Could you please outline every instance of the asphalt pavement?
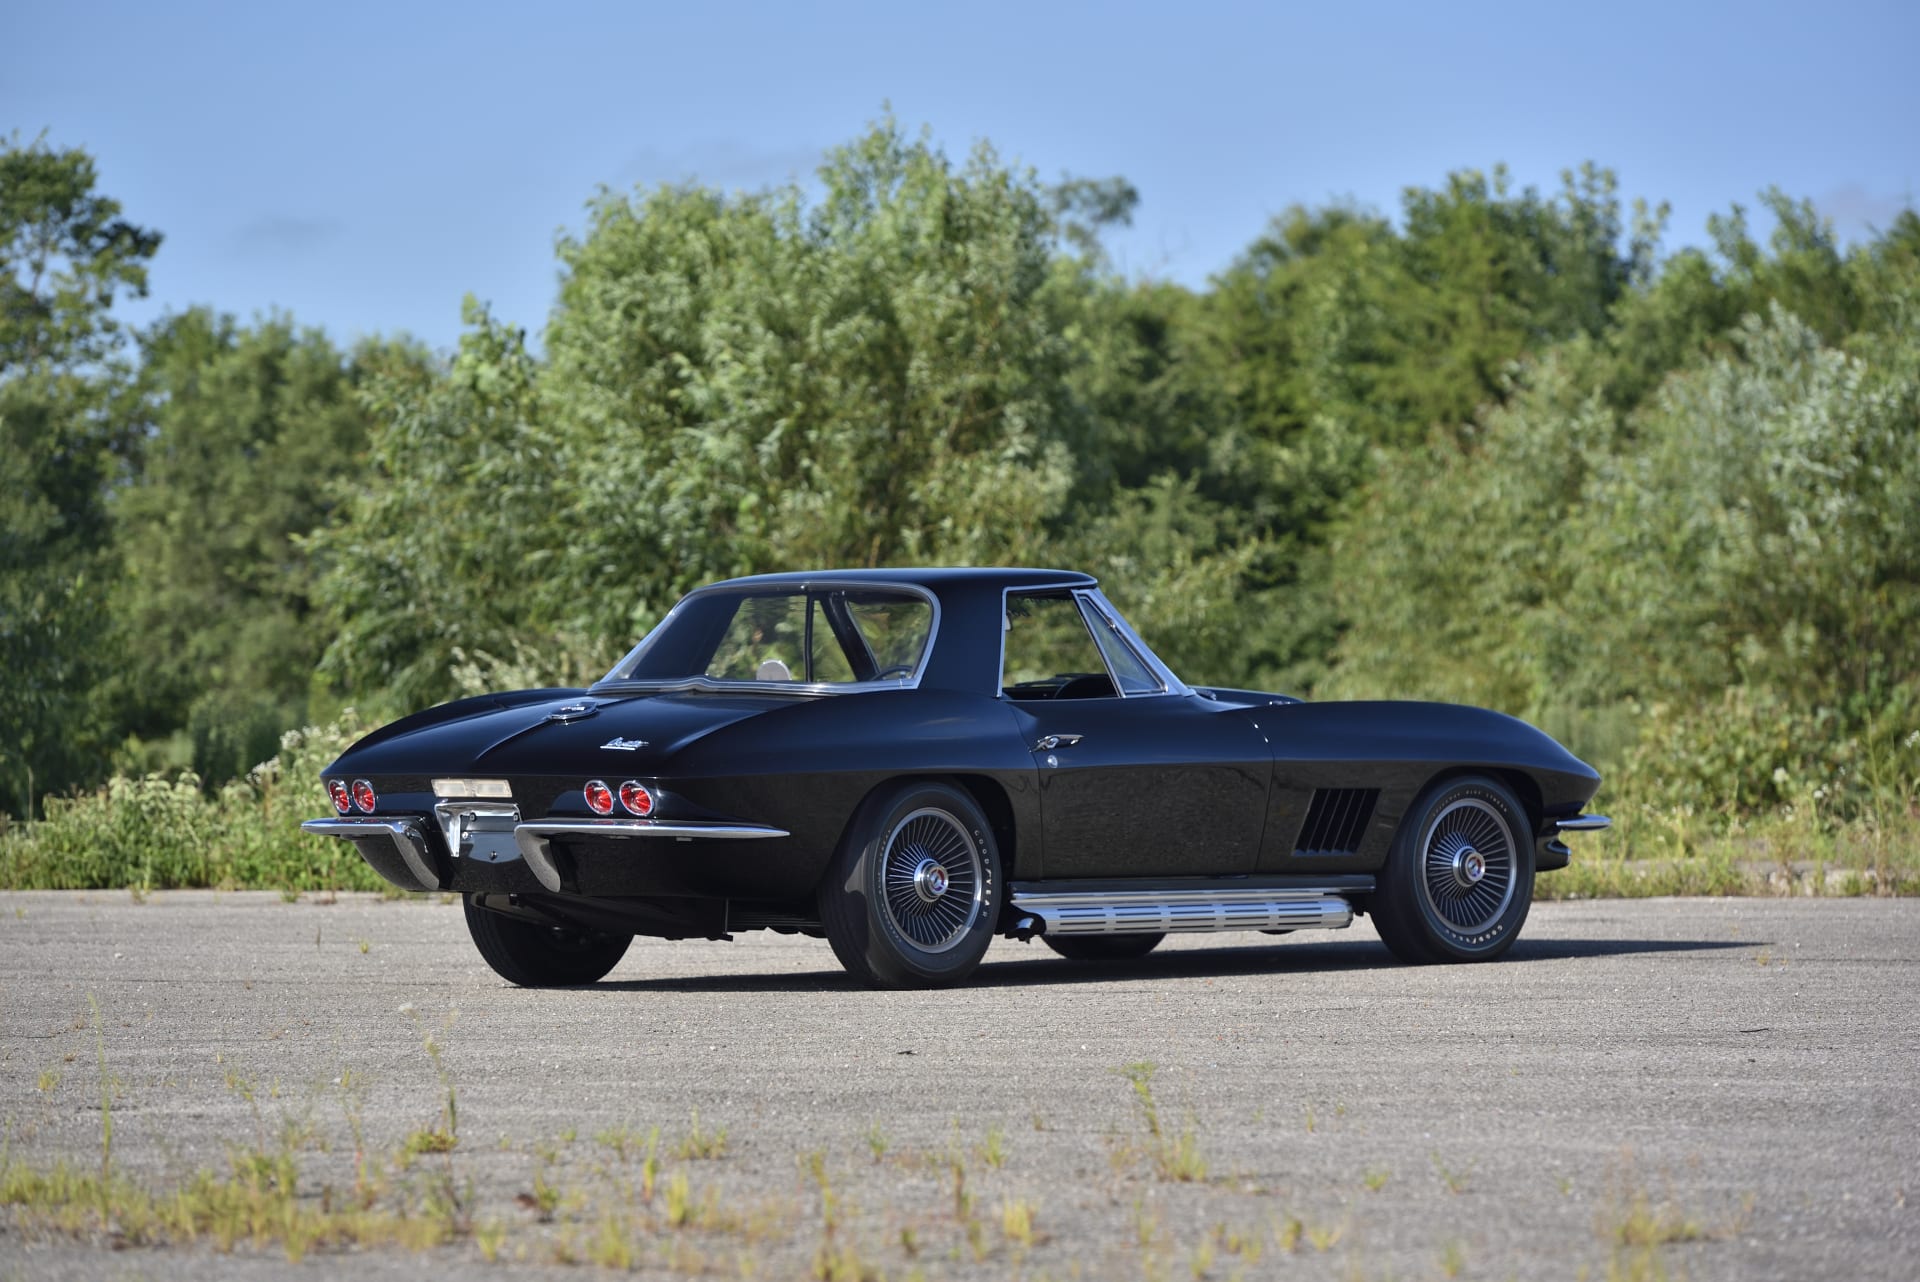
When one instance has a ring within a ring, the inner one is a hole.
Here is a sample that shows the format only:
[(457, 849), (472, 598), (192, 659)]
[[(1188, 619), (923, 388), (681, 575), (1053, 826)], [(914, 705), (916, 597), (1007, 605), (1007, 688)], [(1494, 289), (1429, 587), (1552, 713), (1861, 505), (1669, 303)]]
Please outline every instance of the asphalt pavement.
[[(288, 903), (271, 894), (0, 893), (0, 1112), (14, 1171), (100, 1166), (104, 1062), (115, 1172), (159, 1192), (253, 1150), (294, 1154), (304, 1200), (331, 1207), (355, 1178), (353, 1152), (390, 1154), (412, 1134), (442, 1128), (454, 1093), (462, 1215), (487, 1230), (429, 1250), (323, 1248), (295, 1263), (277, 1239), (146, 1247), (25, 1207), (0, 1208), (0, 1278), (414, 1276), (428, 1268), (482, 1266), (583, 1277), (615, 1207), (642, 1276), (1101, 1278), (1913, 1278), (1920, 1260), (1920, 901), (1852, 899), (1607, 901), (1539, 904), (1509, 959), (1492, 965), (1410, 968), (1394, 963), (1363, 919), (1347, 932), (1180, 937), (1138, 963), (1073, 964), (1035, 945), (998, 941), (969, 987), (884, 994), (853, 987), (823, 941), (761, 933), (731, 943), (638, 941), (608, 980), (589, 989), (539, 992), (508, 988), (473, 952), (457, 905), (356, 896)], [(646, 1189), (634, 1154), (657, 1126), (658, 1187)], [(410, 1197), (416, 1164), (383, 1197)]]

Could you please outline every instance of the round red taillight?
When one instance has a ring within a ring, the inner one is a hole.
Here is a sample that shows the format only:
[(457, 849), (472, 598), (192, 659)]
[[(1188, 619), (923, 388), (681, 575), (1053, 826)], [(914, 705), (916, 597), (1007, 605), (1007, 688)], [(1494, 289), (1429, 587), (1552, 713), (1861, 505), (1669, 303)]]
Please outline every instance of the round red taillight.
[(352, 806), (352, 796), (347, 784), (338, 780), (328, 782), (328, 790), (337, 812), (344, 815), (349, 812)]
[(377, 795), (368, 780), (355, 780), (352, 786), (352, 797), (354, 802), (361, 811), (370, 814), (377, 809)]
[(604, 816), (610, 814), (613, 808), (614, 796), (607, 784), (599, 780), (592, 780), (584, 786), (583, 793), (588, 806), (596, 814)]
[(635, 815), (644, 817), (650, 813), (654, 806), (654, 798), (650, 791), (637, 781), (630, 780), (623, 783), (618, 791), (621, 803), (626, 810)]

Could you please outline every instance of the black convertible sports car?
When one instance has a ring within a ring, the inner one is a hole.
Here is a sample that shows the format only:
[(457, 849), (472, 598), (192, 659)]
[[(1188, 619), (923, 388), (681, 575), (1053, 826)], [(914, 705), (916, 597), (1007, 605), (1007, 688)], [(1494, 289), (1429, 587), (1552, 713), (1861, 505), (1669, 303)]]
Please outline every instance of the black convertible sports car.
[(997, 934), (1040, 940), (1068, 959), (1140, 957), (1170, 932), (1334, 928), (1370, 912), (1387, 947), (1407, 962), (1491, 960), (1511, 946), (1529, 911), (1535, 874), (1567, 865), (1562, 833), (1607, 827), (1605, 817), (1581, 814), (1600, 777), (1544, 733), (1500, 713), (1455, 705), (1384, 702), (1312, 703), (1277, 694), (1185, 685), (1155, 656), (1085, 574), (1039, 569), (918, 569), (776, 574), (730, 580), (691, 592), (606, 677), (588, 689), (545, 689), (468, 698), (403, 718), (359, 740), (323, 773), (338, 815), (303, 824), (308, 832), (350, 840), (380, 875), (406, 890), (459, 892), (478, 951), (508, 981), (526, 986), (591, 984), (614, 967), (635, 935), (720, 938), (755, 928), (825, 936), (850, 973), (877, 986), (933, 986), (965, 980)]

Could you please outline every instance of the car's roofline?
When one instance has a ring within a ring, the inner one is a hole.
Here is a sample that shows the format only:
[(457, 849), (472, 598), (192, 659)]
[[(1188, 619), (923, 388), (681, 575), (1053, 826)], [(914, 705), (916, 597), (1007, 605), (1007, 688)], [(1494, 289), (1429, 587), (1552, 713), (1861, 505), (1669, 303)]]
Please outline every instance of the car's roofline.
[(992, 587), (1029, 589), (1056, 586), (1064, 588), (1091, 587), (1098, 582), (1093, 576), (1077, 571), (1046, 568), (1018, 567), (908, 567), (869, 569), (834, 569), (775, 573), (740, 577), (705, 585), (701, 590), (767, 587), (794, 587), (843, 581), (870, 584), (900, 583), (937, 591), (946, 587)]

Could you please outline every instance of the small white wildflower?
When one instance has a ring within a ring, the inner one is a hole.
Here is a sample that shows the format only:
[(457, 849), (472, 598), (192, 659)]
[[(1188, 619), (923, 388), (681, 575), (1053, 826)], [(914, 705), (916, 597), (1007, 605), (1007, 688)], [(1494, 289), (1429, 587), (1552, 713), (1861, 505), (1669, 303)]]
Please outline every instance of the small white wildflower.
[(1904, 744), (1907, 748), (1913, 748), (1920, 745), (1920, 730), (1915, 730), (1906, 737)]
[(1774, 783), (1778, 785), (1783, 785), (1787, 783), (1789, 779), (1789, 775), (1784, 767), (1776, 767), (1773, 772), (1772, 777)]

